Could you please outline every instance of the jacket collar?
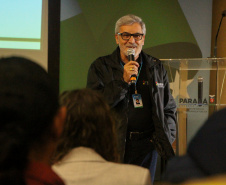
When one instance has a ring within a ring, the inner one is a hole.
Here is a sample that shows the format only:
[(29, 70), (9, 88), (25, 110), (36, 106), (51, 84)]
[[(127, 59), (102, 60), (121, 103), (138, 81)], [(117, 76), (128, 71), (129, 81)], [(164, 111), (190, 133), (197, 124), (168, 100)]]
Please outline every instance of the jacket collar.
[(87, 147), (77, 147), (73, 149), (58, 163), (67, 163), (74, 162), (89, 161), (106, 162), (106, 160), (92, 149)]

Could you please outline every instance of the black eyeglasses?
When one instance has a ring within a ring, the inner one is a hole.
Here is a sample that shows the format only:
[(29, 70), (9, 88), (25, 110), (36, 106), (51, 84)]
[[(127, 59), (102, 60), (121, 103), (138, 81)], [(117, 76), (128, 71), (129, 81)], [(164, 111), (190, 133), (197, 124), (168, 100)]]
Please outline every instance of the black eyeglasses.
[(120, 37), (124, 40), (128, 40), (132, 37), (131, 36), (133, 36), (133, 38), (137, 41), (141, 40), (144, 34), (137, 33), (133, 34), (127, 33), (128, 32), (125, 32), (121, 33), (117, 33), (117, 34), (122, 36)]

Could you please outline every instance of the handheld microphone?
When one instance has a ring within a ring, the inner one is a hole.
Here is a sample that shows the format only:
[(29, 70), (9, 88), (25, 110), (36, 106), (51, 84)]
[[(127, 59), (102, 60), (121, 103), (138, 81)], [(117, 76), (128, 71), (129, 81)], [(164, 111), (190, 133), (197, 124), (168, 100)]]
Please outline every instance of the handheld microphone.
[(203, 79), (200, 75), (198, 78), (198, 105), (201, 105), (202, 104), (203, 92)]
[(130, 61), (134, 61), (135, 60), (134, 56), (135, 54), (135, 50), (133, 48), (129, 48), (127, 51), (128, 60)]
[[(129, 48), (127, 51), (127, 56), (129, 61), (135, 61), (135, 56), (134, 58), (135, 52), (136, 51), (132, 48)], [(136, 82), (136, 75), (134, 74), (133, 76), (132, 74), (130, 80), (132, 84), (135, 84)]]

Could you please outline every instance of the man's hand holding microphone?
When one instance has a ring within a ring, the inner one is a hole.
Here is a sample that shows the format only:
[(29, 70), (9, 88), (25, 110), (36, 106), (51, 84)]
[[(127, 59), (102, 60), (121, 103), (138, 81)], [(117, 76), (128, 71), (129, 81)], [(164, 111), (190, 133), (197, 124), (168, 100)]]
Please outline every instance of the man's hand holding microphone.
[(138, 74), (139, 63), (133, 60), (136, 60), (134, 59), (135, 51), (133, 48), (129, 48), (127, 51), (127, 54), (129, 62), (124, 65), (124, 69), (123, 78), (125, 82), (130, 83), (130, 82), (132, 83), (136, 83), (136, 78)]

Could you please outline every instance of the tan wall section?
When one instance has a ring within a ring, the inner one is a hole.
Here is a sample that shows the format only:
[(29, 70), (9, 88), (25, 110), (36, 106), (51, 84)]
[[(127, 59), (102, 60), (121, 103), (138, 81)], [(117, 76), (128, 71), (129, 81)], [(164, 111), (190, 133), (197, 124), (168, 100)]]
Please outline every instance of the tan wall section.
[[(212, 28), (211, 49), (211, 56), (214, 56), (214, 50), (215, 40), (218, 29), (222, 16), (223, 11), (226, 10), (226, 0), (213, 0), (212, 11)], [(216, 99), (218, 106), (216, 107), (217, 109), (218, 110), (226, 106), (226, 70), (225, 66), (224, 66), (219, 63), (220, 69), (218, 72), (218, 77), (217, 82), (218, 80), (217, 87), (217, 92)], [(217, 58), (226, 58), (226, 16), (222, 19), (220, 30), (218, 34), (217, 43)], [(210, 94), (215, 94), (216, 84), (216, 73), (215, 75), (213, 71), (210, 78), (210, 84), (212, 84), (210, 87)], [(211, 110), (210, 113), (212, 112)]]
[[(213, 56), (213, 52), (214, 48), (215, 39), (220, 21), (222, 16), (222, 13), (225, 9), (226, 11), (226, 0), (213, 0), (212, 21), (212, 31), (211, 48), (211, 56)], [(222, 21), (220, 30), (218, 35), (217, 44), (217, 57), (226, 57), (226, 17), (224, 17)]]

